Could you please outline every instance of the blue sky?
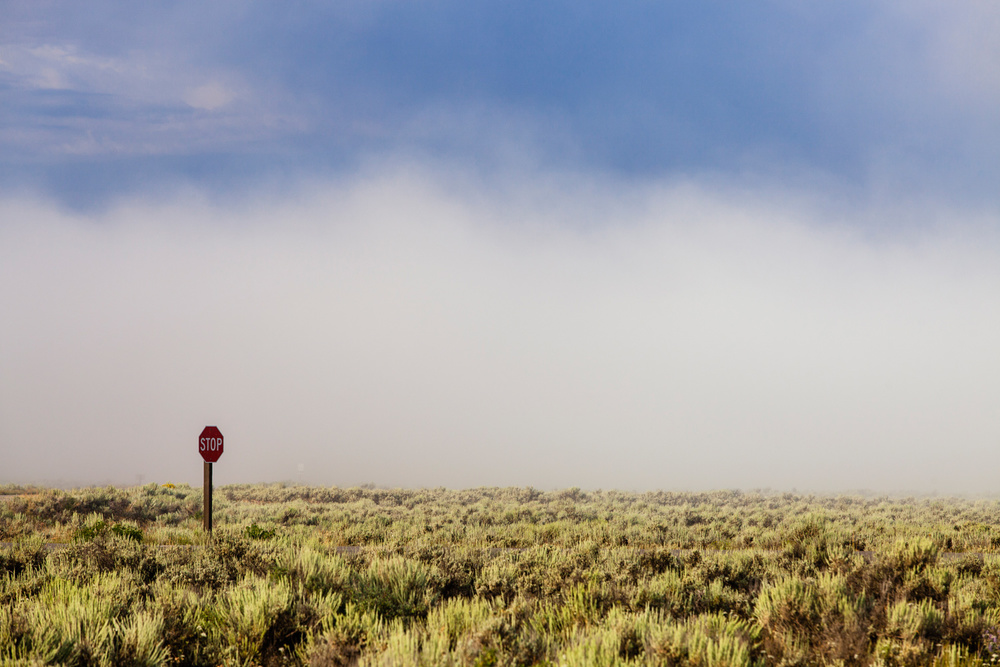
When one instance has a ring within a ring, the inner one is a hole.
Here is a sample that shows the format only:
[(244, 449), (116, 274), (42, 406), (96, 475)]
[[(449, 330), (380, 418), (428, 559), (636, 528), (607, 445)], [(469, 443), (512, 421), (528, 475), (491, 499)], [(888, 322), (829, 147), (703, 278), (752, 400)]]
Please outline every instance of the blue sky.
[(292, 479), (328, 484), (662, 488), (749, 488), (995, 492), (993, 471), (1000, 465), (1000, 299), (1000, 67), (1000, 6), (993, 2), (587, 2), (85, 3), (0, 1), (0, 405), (1, 480), (79, 483), (200, 480), (194, 440), (205, 424), (219, 424), (228, 442), (215, 476), (219, 483)]
[(1000, 145), (994, 111), (998, 99), (996, 9), (988, 2), (933, 3), (871, 2), (803, 3), (776, 1), (735, 5), (721, 2), (516, 2), (496, 3), (379, 1), (324, 3), (151, 3), (125, 8), (116, 3), (6, 2), (2, 24), (0, 156), (7, 191), (34, 187), (73, 206), (102, 205), (109, 197), (187, 182), (236, 191), (257, 181), (353, 170), (363, 159), (400, 153), (457, 162), (474, 169), (532, 168), (592, 172), (631, 179), (686, 175), (826, 183), (860, 192), (917, 190), (994, 205)]

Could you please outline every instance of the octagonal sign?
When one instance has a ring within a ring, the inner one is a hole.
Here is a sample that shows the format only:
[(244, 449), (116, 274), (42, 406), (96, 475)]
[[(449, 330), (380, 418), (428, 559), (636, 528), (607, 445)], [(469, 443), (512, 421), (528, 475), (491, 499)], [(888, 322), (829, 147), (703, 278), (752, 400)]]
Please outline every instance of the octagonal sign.
[(211, 463), (217, 462), (223, 451), (223, 436), (216, 426), (206, 426), (201, 433), (199, 440), (199, 452), (204, 460)]

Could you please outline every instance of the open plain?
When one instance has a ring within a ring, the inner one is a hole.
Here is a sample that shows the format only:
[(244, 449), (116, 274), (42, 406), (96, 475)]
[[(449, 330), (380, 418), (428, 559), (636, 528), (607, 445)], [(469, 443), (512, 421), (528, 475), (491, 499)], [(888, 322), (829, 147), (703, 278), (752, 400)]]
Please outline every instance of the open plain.
[(324, 488), (293, 485), (232, 485), (216, 489), (216, 528), (211, 540), (201, 530), (201, 490), (187, 486), (152, 485), (61, 490), (9, 487), (0, 509), (0, 655), (6, 663), (137, 665), (179, 664), (198, 665), (626, 665), (975, 665), (996, 663), (1000, 645), (1000, 502), (991, 499), (813, 496), (769, 492), (651, 493), (568, 490), (545, 492), (530, 488), (428, 489)]

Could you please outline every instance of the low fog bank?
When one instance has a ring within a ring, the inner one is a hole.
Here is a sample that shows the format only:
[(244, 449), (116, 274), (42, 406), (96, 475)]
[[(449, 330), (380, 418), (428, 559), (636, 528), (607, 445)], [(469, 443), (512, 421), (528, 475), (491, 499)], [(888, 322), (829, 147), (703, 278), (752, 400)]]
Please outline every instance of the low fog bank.
[(878, 492), (994, 493), (1000, 451), (1000, 245), (996, 216), (888, 203), (836, 210), (800, 193), (749, 193), (676, 182), (623, 189), (579, 179), (479, 188), (457, 179), (402, 170), (308, 187), (297, 197), (261, 197), (236, 205), (208, 201), (194, 194), (153, 202), (134, 201), (86, 218), (41, 201), (0, 201), (0, 482), (79, 484), (202, 483), (196, 438), (206, 423), (220, 426), (227, 448), (215, 470), (216, 484), (284, 480), (314, 484), (425, 487), (515, 486), (685, 490), (764, 487), (822, 492), (868, 489)]

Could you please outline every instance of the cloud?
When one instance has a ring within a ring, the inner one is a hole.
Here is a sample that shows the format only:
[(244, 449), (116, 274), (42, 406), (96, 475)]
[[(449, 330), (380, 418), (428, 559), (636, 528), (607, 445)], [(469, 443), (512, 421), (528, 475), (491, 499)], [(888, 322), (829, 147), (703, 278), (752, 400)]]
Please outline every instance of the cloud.
[[(482, 484), (638, 488), (755, 488), (988, 491), (998, 461), (993, 403), (1000, 387), (995, 341), (1000, 333), (1000, 246), (994, 216), (958, 210), (879, 205), (834, 208), (796, 192), (751, 192), (679, 181), (624, 187), (573, 177), (478, 183), (466, 176), (412, 165), (307, 187), (294, 197), (257, 196), (225, 207), (191, 195), (154, 203), (137, 200), (96, 216), (71, 216), (43, 203), (4, 201), (0, 234), (0, 346), (3, 350), (0, 413), (6, 475), (18, 479), (198, 481), (195, 438), (204, 424), (218, 424), (227, 437), (226, 455), (217, 467), (219, 483), (296, 478), (302, 462), (312, 483), (473, 486)], [(919, 215), (921, 224), (874, 236), (872, 219)]]
[(227, 106), (233, 100), (235, 96), (233, 92), (217, 82), (213, 82), (190, 89), (184, 94), (184, 101), (192, 107), (205, 110), (212, 111)]
[(0, 356), (0, 442), (19, 444), (4, 470), (25, 479), (190, 476), (185, 442), (206, 423), (225, 425), (232, 447), (221, 480), (275, 478), (305, 462), (317, 481), (343, 483), (663, 487), (751, 486), (989, 490), (996, 431), (986, 418), (997, 388), (997, 163), (995, 4), (982, 2), (801, 4), (777, 0), (754, 5), (664, 4), (611, 10), (597, 4), (341, 3), (280, 7), (226, 3), (17, 5), (0, 22), (0, 349), (19, 352)]
[(892, 8), (904, 21), (917, 28), (922, 37), (924, 65), (934, 91), (955, 107), (985, 111), (1000, 100), (1000, 75), (992, 65), (1000, 55), (1000, 48), (995, 37), (1000, 27), (1000, 8), (995, 3), (971, 0), (945, 8), (930, 2), (895, 3)]
[[(274, 94), (259, 99), (238, 74), (221, 67), (202, 67), (191, 62), (189, 54), (144, 50), (113, 56), (102, 55), (74, 44), (57, 43), (9, 44), (4, 47), (6, 65), (0, 69), (0, 82), (7, 90), (4, 107), (0, 111), (0, 142), (5, 148), (0, 164), (10, 167), (10, 189), (19, 190), (24, 187), (22, 172), (42, 166), (56, 173), (60, 170), (75, 172), (76, 179), (93, 181), (95, 176), (103, 176), (102, 188), (117, 191), (114, 182), (122, 168), (118, 161), (147, 157), (153, 162), (167, 156), (185, 156), (197, 163), (206, 154), (229, 151), (242, 152), (244, 146), (295, 130), (295, 121), (275, 107), (281, 103)], [(168, 181), (177, 176), (160, 167), (160, 175)], [(80, 162), (79, 156), (88, 156), (96, 161)], [(230, 104), (240, 97), (240, 106)]]
[(26, 45), (10, 44), (4, 45), (6, 80), (16, 88), (50, 90), (85, 90), (91, 92), (107, 92), (124, 88), (130, 78), (135, 77), (136, 66), (125, 61), (81, 52), (74, 45), (45, 43), (37, 45)]

